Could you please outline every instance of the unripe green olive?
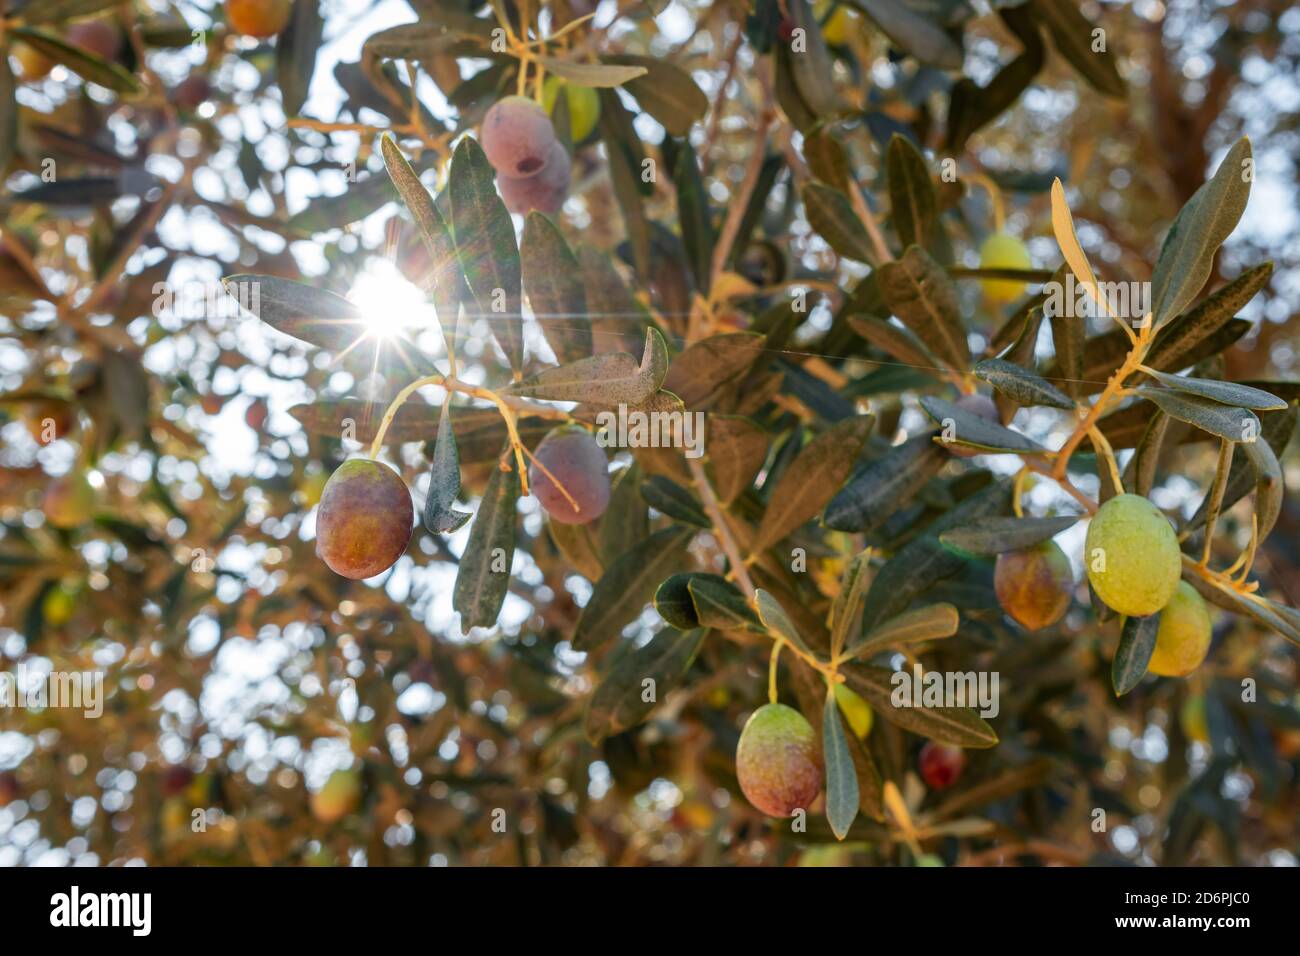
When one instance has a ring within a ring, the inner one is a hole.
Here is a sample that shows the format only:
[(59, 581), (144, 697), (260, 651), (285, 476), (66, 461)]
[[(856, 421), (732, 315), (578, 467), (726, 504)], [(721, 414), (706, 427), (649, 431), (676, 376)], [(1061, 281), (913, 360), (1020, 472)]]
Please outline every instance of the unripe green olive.
[(1123, 615), (1143, 617), (1159, 612), (1173, 597), (1181, 576), (1181, 556), (1176, 535), (1167, 517), (1147, 499), (1137, 495), (1126, 494), (1116, 496), (1103, 504), (1091, 521), (1086, 535), (1085, 560), (1089, 580), (1097, 596), (1109, 607)]
[(1180, 677), (1188, 675), (1199, 667), (1207, 655), (1212, 635), (1212, 628), (1207, 606), (1201, 595), (1187, 581), (1180, 581), (1173, 597), (1162, 610), (1155, 646), (1148, 665), (1148, 671), (1159, 676)]
[(553, 75), (546, 78), (543, 90), (543, 108), (548, 115), (553, 114), (556, 101), (562, 90), (566, 97), (570, 122), (570, 137), (573, 144), (581, 144), (594, 131), (600, 115), (600, 102), (598, 92), (593, 88), (572, 84), (557, 76)]
[[(986, 269), (1031, 269), (1033, 264), (1028, 249), (1020, 239), (1006, 233), (995, 233), (986, 239), (980, 248), (980, 267)], [(1022, 281), (1006, 279), (981, 279), (980, 283), (986, 299), (994, 305), (1006, 305), (1019, 299), (1025, 292), (1026, 284)]]

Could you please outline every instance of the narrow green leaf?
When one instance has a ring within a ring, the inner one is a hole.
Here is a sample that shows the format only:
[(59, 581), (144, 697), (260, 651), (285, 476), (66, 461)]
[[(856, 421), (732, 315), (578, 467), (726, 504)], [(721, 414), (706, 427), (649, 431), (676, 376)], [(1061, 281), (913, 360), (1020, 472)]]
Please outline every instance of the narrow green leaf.
[(706, 447), (713, 485), (720, 500), (725, 504), (730, 504), (752, 485), (768, 454), (768, 437), (761, 427), (746, 417), (727, 415), (710, 415), (706, 427), (707, 440)]
[(658, 703), (684, 679), (707, 634), (705, 629), (683, 631), (667, 628), (658, 633), (646, 645), (618, 658), (608, 673), (604, 675), (592, 696), (585, 715), (584, 727), (587, 738), (594, 743), (634, 727), (643, 722)]
[(947, 454), (933, 442), (931, 431), (913, 437), (874, 461), (854, 475), (827, 505), (822, 522), (833, 530), (870, 532), (910, 501), (939, 470), (948, 459)]
[(793, 29), (802, 29), (802, 48), (791, 52), (790, 63), (792, 77), (802, 99), (815, 116), (823, 119), (835, 116), (842, 109), (835, 85), (832, 58), (809, 0), (787, 0), (786, 7)]
[(867, 596), (863, 612), (863, 627), (869, 633), (879, 622), (893, 617), (905, 611), (913, 601), (935, 585), (956, 574), (967, 566), (968, 559), (943, 545), (938, 537), (950, 529), (966, 525), (982, 517), (1006, 513), (1010, 504), (1010, 482), (999, 481), (968, 497), (937, 519), (920, 535), (903, 546), (877, 571)]
[(1042, 69), (1045, 57), (1045, 48), (1040, 40), (1001, 69), (986, 86), (982, 87), (964, 76), (954, 84), (950, 95), (947, 142), (949, 150), (960, 153), (970, 136), (1011, 108), (1035, 79)]
[(847, 646), (851, 635), (858, 633), (862, 606), (871, 579), (870, 568), (870, 550), (855, 555), (842, 574), (838, 591), (832, 604), (830, 623), (832, 655), (836, 655)]
[(1148, 366), (1167, 371), (1176, 371), (1189, 365), (1193, 361), (1180, 361), (1179, 356), (1191, 353), (1194, 348), (1231, 322), (1239, 311), (1268, 283), (1273, 271), (1273, 263), (1267, 262), (1246, 271), (1208, 296), (1194, 307), (1177, 316), (1158, 332), (1146, 359)]
[(438, 318), (446, 342), (454, 343), (459, 307), (460, 291), (464, 281), (455, 244), (446, 223), (428, 191), (391, 136), (386, 134), (381, 139), (381, 150), (388, 174), (415, 221), (432, 266), (433, 295)]
[(902, 362), (919, 369), (930, 369), (939, 367), (937, 361), (925, 345), (915, 334), (904, 326), (896, 325), (874, 316), (864, 315), (853, 315), (848, 318), (848, 324), (854, 331), (876, 347)]
[(967, 748), (989, 748), (999, 743), (997, 735), (972, 707), (954, 707), (896, 706), (894, 702), (894, 673), (886, 668), (850, 662), (841, 669), (850, 687), (866, 699), (876, 713), (905, 730), (939, 742)]
[(929, 17), (908, 6), (901, 0), (846, 0), (871, 19), (892, 42), (924, 64), (947, 70), (961, 70), (963, 57), (960, 45)]
[[(684, 630), (700, 627), (701, 623), (694, 599), (689, 589), (690, 582), (698, 575), (697, 571), (675, 574), (666, 579), (657, 587), (653, 600), (656, 610), (665, 621), (673, 627)], [(725, 582), (719, 575), (718, 580)]]
[(663, 383), (668, 371), (667, 349), (661, 333), (653, 326), (647, 329), (645, 349), (641, 363), (626, 353), (603, 353), (562, 366), (546, 369), (510, 386), (508, 391), (516, 396), (556, 401), (588, 402), (605, 407), (622, 405), (637, 406), (651, 398)]
[(1164, 440), (1171, 419), (1162, 411), (1157, 411), (1151, 418), (1123, 474), (1123, 482), (1125, 487), (1146, 498), (1153, 486)]
[(823, 752), (826, 771), (826, 817), (837, 839), (842, 840), (847, 836), (850, 827), (858, 814), (860, 797), (857, 775), (841, 720), (834, 692), (827, 692), (822, 722)]
[(1048, 450), (1022, 434), (990, 421), (951, 402), (932, 396), (922, 396), (920, 402), (923, 408), (944, 430), (939, 439), (940, 443), (975, 448), (985, 451), (1036, 454), (1043, 454)]
[(118, 5), (121, 0), (30, 0), (30, 2), (11, 4), (11, 8), (20, 13), (24, 22), (29, 25), (60, 24), (69, 19), (84, 17)]
[(1171, 390), (1143, 387), (1138, 390), (1139, 395), (1152, 401), (1171, 417), (1191, 424), (1215, 436), (1237, 442), (1245, 441), (1260, 434), (1260, 423), (1258, 417), (1248, 409), (1224, 405), (1213, 400)]
[(606, 566), (644, 540), (650, 533), (648, 508), (641, 494), (642, 470), (634, 460), (629, 466), (620, 470), (613, 479), (609, 504), (600, 520), (599, 537), (599, 552)]
[(646, 157), (631, 116), (614, 90), (600, 90), (601, 110), (598, 125), (609, 159), (609, 171), (614, 193), (623, 217), (624, 230), (633, 253), (632, 257), (638, 277), (648, 284), (652, 273), (650, 224), (643, 205), (645, 183), (642, 179), (643, 163)]
[(582, 62), (550, 56), (539, 56), (538, 60), (548, 73), (552, 73), (578, 86), (593, 88), (611, 88), (620, 86), (645, 75), (649, 72), (645, 66)]
[(696, 574), (690, 576), (687, 588), (701, 626), (721, 630), (733, 630), (742, 629), (762, 632), (763, 625), (738, 588), (718, 575)]
[(1080, 515), (1069, 516), (1037, 517), (992, 516), (978, 518), (966, 524), (949, 529), (941, 534), (940, 539), (944, 545), (970, 554), (991, 555), (1028, 548), (1051, 538), (1078, 522)]
[(696, 342), (674, 357), (662, 387), (680, 397), (688, 410), (707, 410), (723, 390), (743, 377), (764, 356), (762, 335), (750, 332), (720, 333)]
[(1201, 186), (1176, 217), (1162, 247), (1152, 278), (1152, 307), (1156, 329), (1160, 328), (1184, 311), (1195, 298), (1209, 277), (1217, 250), (1232, 232), (1244, 211), (1250, 190), (1249, 163), (1253, 160), (1249, 138), (1242, 137), (1228, 152), (1211, 179)]
[(816, 182), (809, 182), (804, 186), (802, 195), (809, 224), (827, 243), (835, 252), (844, 257), (862, 263), (874, 263), (875, 257), (866, 228), (855, 212), (849, 199), (844, 193), (831, 186)]
[(1260, 438), (1254, 441), (1244, 442), (1238, 447), (1244, 450), (1256, 473), (1255, 506), (1259, 540), (1264, 540), (1272, 530), (1281, 512), (1285, 490), (1283, 473), (1277, 457), (1268, 443)]
[(793, 646), (808, 654), (812, 653), (784, 609), (773, 595), (760, 587), (756, 592), (756, 610), (763, 627), (771, 634), (781, 638)]
[(138, 79), (121, 66), (73, 45), (54, 35), (28, 27), (9, 27), (9, 34), (20, 39), (50, 60), (66, 67), (86, 80), (119, 93), (132, 94), (140, 92), (143, 88)]
[(804, 135), (803, 152), (806, 161), (814, 176), (819, 180), (847, 195), (851, 178), (850, 164), (845, 148), (839, 138), (831, 132), (830, 127), (820, 127)]
[(298, 115), (306, 101), (311, 81), (316, 69), (317, 56), (322, 44), (324, 25), (319, 3), (313, 0), (295, 3), (287, 28), (279, 35), (276, 45), (276, 74), (284, 111), (289, 116)]
[(7, 49), (0, 48), (0, 176), (7, 171), (16, 151), (18, 128), (18, 107), (16, 99), (16, 81), (10, 66)]
[(633, 621), (653, 598), (657, 587), (683, 560), (687, 548), (697, 529), (672, 526), (652, 535), (613, 562), (595, 585), (591, 596), (578, 621), (573, 640), (575, 651), (591, 651), (618, 637), (623, 628)]
[(642, 482), (640, 490), (643, 498), (650, 506), (668, 517), (698, 527), (707, 529), (712, 527), (712, 523), (692, 493), (667, 477), (660, 475), (654, 475)]
[(1094, 46), (1096, 26), (1082, 14), (1076, 0), (1031, 0), (1031, 9), (1036, 17), (1047, 28), (1057, 50), (1094, 89), (1106, 96), (1118, 99), (1124, 98), (1127, 92), (1125, 84), (1119, 73), (1114, 53), (1106, 46), (1099, 53)]
[(958, 610), (950, 604), (940, 603), (922, 607), (896, 616), (870, 631), (863, 639), (849, 646), (849, 652), (856, 657), (865, 657), (892, 646), (946, 638), (956, 634), (960, 621)]
[(453, 231), (461, 266), (470, 289), (477, 301), (481, 315), (489, 320), (493, 333), (513, 370), (522, 371), (524, 356), (520, 257), (510, 215), (496, 190), (494, 173), (477, 141), (465, 136), (454, 151), (447, 187), (451, 205)]
[(1236, 383), (1167, 374), (1153, 369), (1144, 373), (1169, 388), (1188, 394), (1210, 399), (1222, 404), (1263, 411), (1286, 409), (1287, 402), (1263, 390)]
[(429, 488), (423, 513), (423, 521), (426, 528), (433, 534), (446, 534), (456, 531), (471, 518), (471, 514), (458, 511), (453, 508), (461, 489), (461, 481), (459, 457), (455, 436), (450, 420), (450, 404), (443, 403), (430, 473)]
[(534, 211), (527, 216), (520, 248), (523, 283), (533, 312), (560, 365), (591, 357), (593, 347), (591, 322), (587, 312), (586, 294), (578, 262), (556, 225), (542, 213)]
[(995, 358), (978, 361), (973, 370), (976, 377), (991, 384), (998, 392), (1019, 404), (1030, 406), (1044, 406), (1070, 410), (1075, 409), (1075, 403), (1068, 395), (1037, 374), (1009, 361)]
[[(1289, 445), (1300, 411), (1294, 403), (1286, 411), (1264, 413), (1260, 418), (1262, 431), (1255, 443), (1266, 443), (1276, 460)], [(1223, 509), (1231, 508), (1253, 489), (1257, 490), (1261, 475), (1256, 466), (1255, 457), (1249, 454), (1242, 456), (1235, 456), (1230, 473), (1222, 504)], [(1206, 522), (1206, 505), (1204, 501), (1184, 529), (1193, 531), (1204, 526)]]
[[(1056, 357), (1056, 373), (1065, 392), (1075, 400), (1088, 393), (1082, 381), (1085, 377), (1084, 354), (1087, 323), (1074, 315), (1064, 314), (1049, 315), (1054, 350)], [(1064, 286), (1068, 266), (1062, 265), (1048, 282)]]
[(604, 565), (591, 524), (570, 524), (561, 522), (547, 521), (547, 527), (552, 541), (560, 554), (569, 565), (589, 581), (598, 581), (604, 572)]
[(1116, 696), (1123, 696), (1136, 687), (1146, 673), (1149, 661), (1154, 650), (1160, 621), (1160, 612), (1146, 617), (1129, 617), (1124, 619), (1120, 640), (1112, 665), (1112, 683)]
[(647, 72), (626, 82), (625, 88), (646, 112), (652, 116), (674, 137), (684, 137), (688, 135), (693, 124), (703, 119), (708, 109), (708, 98), (686, 70), (674, 64), (652, 57), (627, 54), (612, 54), (601, 57), (605, 63), (642, 68)]
[(907, 248), (902, 258), (882, 265), (876, 272), (881, 296), (894, 314), (923, 341), (931, 352), (950, 368), (963, 371), (970, 367), (970, 353), (955, 286), (943, 268), (921, 247), (913, 245)]
[(891, 138), (887, 149), (886, 165), (891, 206), (891, 219), (894, 229), (904, 248), (913, 245), (928, 248), (934, 236), (938, 220), (938, 204), (937, 195), (925, 158), (909, 138), (896, 133)]
[(273, 276), (241, 274), (222, 278), (223, 288), (249, 313), (279, 331), (306, 343), (337, 353), (349, 348), (367, 332), (366, 323), (360, 310), (350, 301), (315, 285), (297, 282)]
[(472, 627), (491, 627), (495, 625), (508, 589), (516, 538), (516, 506), (521, 491), (517, 470), (503, 471), (498, 467), (492, 469), (460, 561), (453, 594), (453, 607), (460, 614), (462, 631), (467, 634)]
[(803, 449), (786, 470), (768, 496), (767, 506), (752, 546), (755, 552), (764, 551), (810, 520), (825, 507), (841, 488), (861, 454), (874, 423), (874, 416), (862, 415), (841, 421), (819, 436)]

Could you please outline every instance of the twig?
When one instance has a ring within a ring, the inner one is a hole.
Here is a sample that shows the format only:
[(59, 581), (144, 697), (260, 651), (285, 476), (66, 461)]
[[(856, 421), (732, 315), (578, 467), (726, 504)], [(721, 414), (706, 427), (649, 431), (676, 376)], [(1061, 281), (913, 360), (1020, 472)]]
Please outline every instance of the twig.
[(731, 565), (733, 575), (749, 600), (753, 601), (756, 596), (756, 590), (749, 576), (745, 562), (741, 558), (739, 549), (699, 458), (686, 459), (693, 479), (700, 494), (704, 508), (714, 527), (715, 534)]

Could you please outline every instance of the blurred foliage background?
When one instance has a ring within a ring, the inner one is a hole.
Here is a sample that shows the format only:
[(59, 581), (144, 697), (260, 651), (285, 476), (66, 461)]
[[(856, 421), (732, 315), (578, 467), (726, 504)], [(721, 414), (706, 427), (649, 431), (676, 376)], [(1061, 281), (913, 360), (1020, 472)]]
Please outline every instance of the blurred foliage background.
[[(219, 3), (0, 0), (0, 174), (0, 667), (104, 672), (106, 709), (97, 721), (70, 710), (0, 710), (0, 864), (665, 864), (916, 863), (895, 821), (860, 819), (843, 845), (817, 819), (800, 835), (750, 809), (736, 787), (733, 758), (740, 726), (766, 692), (766, 658), (712, 640), (646, 724), (593, 745), (581, 729), (596, 670), (568, 641), (591, 584), (552, 544), (535, 501), (526, 500), (511, 593), (499, 626), (462, 635), (449, 596), (466, 531), (442, 540), (417, 527), (409, 554), (382, 580), (356, 584), (334, 576), (313, 554), (314, 508), (326, 477), (358, 444), (309, 426), (313, 406), (352, 395), (385, 402), (407, 381), (404, 353), (373, 343), (337, 361), (267, 329), (220, 294), (219, 277), (248, 272), (311, 281), (341, 293), (437, 357), (442, 343), (418, 279), (429, 264), (376, 155), (378, 131), (391, 128), (435, 190), (455, 139), (513, 84), (514, 62), (461, 35), (467, 17), (496, 22), (476, 0), (296, 0), (288, 32), (265, 42), (232, 34)], [(1272, 280), (1239, 314), (1250, 323), (1217, 370), (1232, 381), (1296, 378), (1295, 302), (1299, 293), (1300, 9), (1279, 0), (1071, 3), (1030, 0), (1044, 19), (1061, 4), (1103, 29), (1112, 73), (1083, 68), (1051, 43), (1028, 41), (1016, 3), (900, 0), (904, 24), (925, 23), (948, 39), (936, 52), (906, 30), (888, 37), (856, 4), (808, 6), (825, 47), (841, 118), (836, 134), (869, 206), (884, 207), (885, 147), (896, 132), (957, 165), (956, 182), (939, 184), (956, 264), (973, 267), (995, 216), (988, 191), (966, 175), (981, 172), (1000, 188), (1008, 231), (1024, 238), (1038, 268), (1058, 265), (1047, 191), (1054, 176), (1065, 181), (1082, 243), (1103, 277), (1147, 281), (1166, 225), (1239, 136), (1252, 137), (1258, 171), (1246, 217), (1217, 260), (1215, 284), (1271, 259)], [(947, 595), (966, 615), (961, 634), (925, 652), (930, 667), (1000, 672), (999, 746), (974, 752), (957, 788), (928, 794), (914, 770), (919, 740), (878, 719), (867, 741), (884, 773), (932, 830), (923, 849), (946, 863), (1297, 864), (1300, 749), (1296, 648), (1249, 619), (1218, 613), (1211, 660), (1189, 680), (1150, 681), (1117, 702), (1108, 681), (1116, 634), (1078, 601), (1060, 628), (1026, 637), (964, 578)], [(816, 162), (770, 44), (792, 14), (783, 0), (604, 2), (500, 3), (511, 23), (528, 13), (551, 30), (594, 11), (563, 43), (566, 54), (632, 55), (679, 67), (695, 91), (653, 84), (600, 94), (606, 113), (628, 117), (639, 148), (668, 170), (639, 199), (652, 256), (638, 264), (610, 163), (606, 125), (577, 145), (572, 195), (559, 218), (572, 238), (613, 255), (624, 281), (678, 343), (693, 340), (702, 286), (693, 237), (721, 226), (752, 168), (762, 177), (735, 268), (759, 288), (808, 289), (816, 305), (758, 365), (785, 378), (762, 401), (776, 470), (832, 395), (876, 412), (886, 440), (920, 423), (914, 394), (938, 383), (845, 335), (842, 321), (865, 267), (841, 258), (809, 226), (795, 186)], [(1300, 599), (1300, 501), (1292, 493), (1256, 564), (1266, 593), (1294, 607)], [(1212, 444), (1176, 446), (1151, 497), (1165, 509), (1190, 515), (1215, 470)], [(372, 38), (416, 19), (432, 26), (416, 64)], [(974, 343), (987, 347), (1007, 316), (962, 286)], [(711, 310), (713, 330), (753, 328), (775, 293)], [(845, 550), (809, 536), (810, 577), (832, 594)], [(501, 436), (461, 442), (468, 490), (480, 491)], [(341, 768), (355, 774), (356, 809), (338, 816), (313, 795)], [(419, 504), (434, 425), (399, 450)], [(469, 375), (501, 376), (485, 328), (468, 330)], [(1250, 511), (1229, 513), (1226, 538), (1244, 547)], [(619, 516), (643, 528), (650, 512), (634, 498)], [(1289, 486), (1300, 484), (1300, 460), (1283, 458)], [(1242, 703), (1241, 679), (1257, 681), (1259, 701)], [(628, 639), (657, 626), (648, 608)], [(1054, 491), (1037, 487), (1033, 503), (1050, 508)]]

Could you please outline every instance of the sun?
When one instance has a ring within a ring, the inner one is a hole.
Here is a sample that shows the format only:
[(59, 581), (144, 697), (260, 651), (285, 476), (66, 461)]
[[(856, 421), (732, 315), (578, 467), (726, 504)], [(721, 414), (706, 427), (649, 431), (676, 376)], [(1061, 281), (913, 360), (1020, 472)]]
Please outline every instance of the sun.
[(367, 263), (348, 295), (349, 300), (360, 309), (363, 317), (365, 336), (383, 341), (413, 338), (425, 329), (436, 328), (436, 313), (427, 296), (419, 288), (404, 277), (391, 260), (376, 256)]

